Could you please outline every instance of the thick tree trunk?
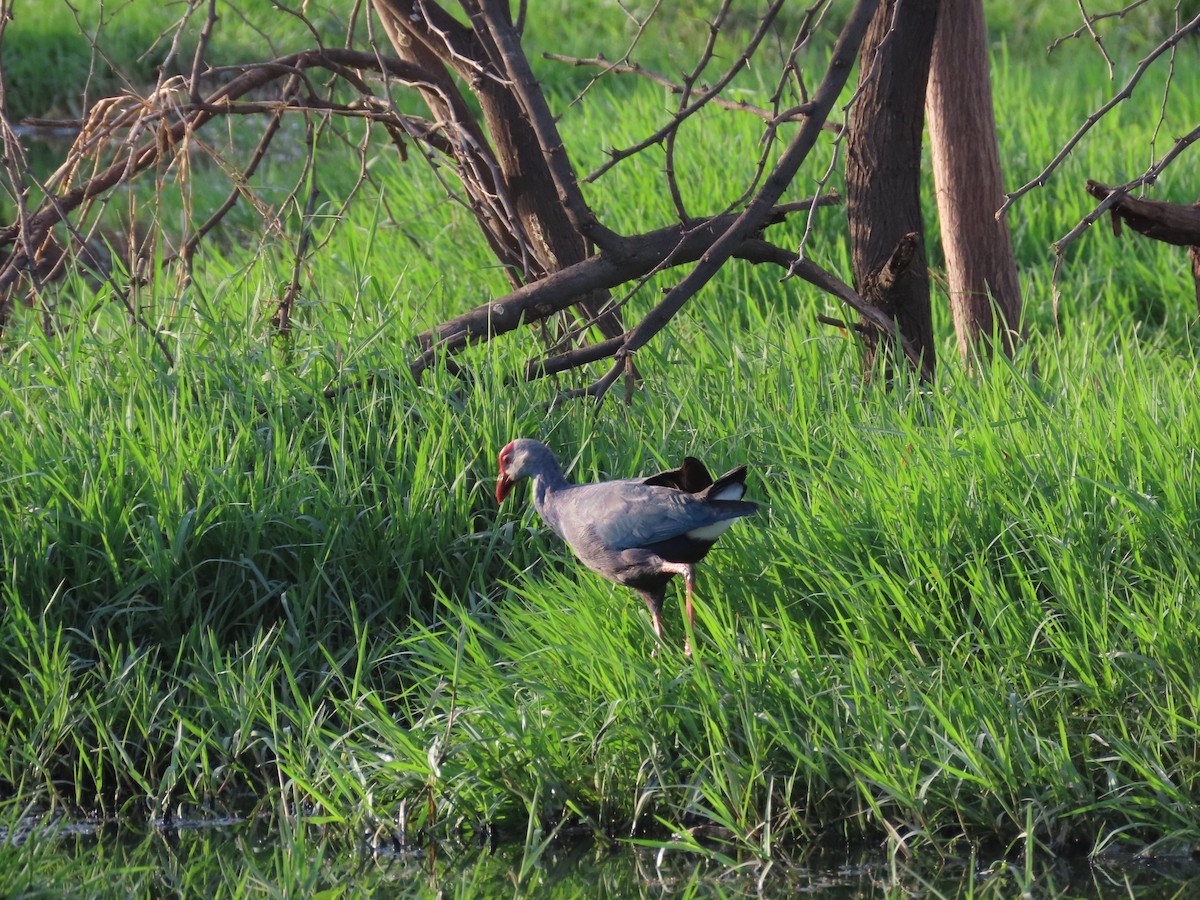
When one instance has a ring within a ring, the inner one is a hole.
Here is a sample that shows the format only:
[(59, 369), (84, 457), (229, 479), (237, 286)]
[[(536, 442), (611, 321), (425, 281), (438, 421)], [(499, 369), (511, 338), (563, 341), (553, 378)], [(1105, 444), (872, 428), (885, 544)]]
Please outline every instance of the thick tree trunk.
[(1007, 222), (994, 216), (1004, 198), (988, 63), (982, 0), (941, 0), (927, 93), (927, 117), (943, 247), (946, 258), (951, 307), (960, 354), (969, 365), (978, 349), (990, 350), (993, 335), (999, 337), (1003, 351), (1010, 355), (1023, 337), (1019, 280)]
[[(404, 0), (373, 0), (373, 5), (397, 54), (433, 76), (427, 84), (417, 84), (434, 120), (447, 124), (457, 163), (474, 212), (496, 256), (505, 266), (513, 287), (533, 281), (590, 257), (593, 248), (574, 226), (564, 206), (527, 111), (522, 108), (509, 79), (499, 66), (500, 53), (489, 35), (449, 17), (437, 7)], [(601, 313), (608, 294), (604, 292), (581, 298), (578, 305), (587, 319), (594, 321), (607, 338), (625, 332), (615, 311)], [(466, 102), (450, 70), (470, 85), (482, 114), (483, 128)], [(484, 19), (483, 6), (493, 0), (471, 5), (472, 19)]]
[[(921, 149), (926, 83), (936, 24), (938, 0), (887, 0), (876, 12), (865, 41), (860, 64), (859, 96), (851, 111), (846, 166), (847, 200), (856, 287), (865, 301), (894, 319), (900, 332), (922, 357), (921, 377), (932, 377), (935, 366), (929, 280), (926, 265), (920, 195)], [(867, 374), (874, 369), (880, 343), (868, 335)]]

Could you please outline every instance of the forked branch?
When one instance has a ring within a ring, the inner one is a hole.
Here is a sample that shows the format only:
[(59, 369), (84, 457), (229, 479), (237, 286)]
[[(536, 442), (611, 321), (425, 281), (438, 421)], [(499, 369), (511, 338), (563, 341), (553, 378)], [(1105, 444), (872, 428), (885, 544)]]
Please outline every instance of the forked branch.
[[(766, 221), (774, 204), (778, 201), (815, 144), (824, 122), (849, 78), (878, 0), (858, 0), (835, 44), (824, 78), (813, 97), (814, 112), (802, 125), (753, 199), (704, 254), (694, 268), (630, 331), (609, 372), (581, 393), (601, 399), (625, 365), (625, 360), (661, 331), (680, 310)], [(918, 368), (923, 365), (920, 359), (909, 357)]]
[[(1186, 36), (1200, 29), (1200, 13), (1193, 18), (1174, 32), (1139, 62), (1134, 72), (1119, 91), (1087, 117), (1084, 122), (1075, 133), (1036, 177), (1007, 195), (1003, 203), (996, 213), (997, 218), (1002, 217), (1021, 196), (1044, 185), (1089, 131), (1114, 108), (1132, 96), (1134, 89), (1148, 70), (1159, 58), (1173, 50)], [(1065, 239), (1058, 243), (1065, 246)]]
[[(259, 101), (244, 105), (241, 99), (275, 81), (300, 76), (314, 67), (342, 73), (351, 69), (384, 70), (392, 77), (413, 84), (424, 80), (424, 72), (402, 61), (351, 50), (330, 49), (305, 51), (242, 69), (241, 73), (197, 102), (169, 89), (160, 89), (146, 102), (123, 109), (114, 103), (97, 104), (63, 167), (47, 181), (45, 198), (0, 231), (0, 331), (6, 325), (12, 309), (14, 292), (22, 279), (35, 277), (44, 260), (39, 256), (51, 247), (51, 231), (89, 201), (99, 198), (157, 164), (182, 143), (185, 137), (220, 116), (277, 111), (286, 106), (302, 109), (310, 98), (317, 107), (329, 109), (319, 98), (298, 96), (283, 104)], [(345, 114), (384, 121), (393, 127), (404, 127), (389, 110), (366, 107), (344, 109)], [(113, 160), (88, 177), (78, 177), (85, 159), (98, 159), (106, 148), (113, 148)]]

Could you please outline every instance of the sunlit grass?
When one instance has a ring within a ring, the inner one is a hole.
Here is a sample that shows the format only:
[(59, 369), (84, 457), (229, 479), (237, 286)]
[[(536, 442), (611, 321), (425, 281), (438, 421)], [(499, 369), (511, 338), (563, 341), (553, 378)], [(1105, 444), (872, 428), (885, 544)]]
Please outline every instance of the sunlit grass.
[[(840, 336), (791, 346), (772, 311), (750, 333), (696, 317), (708, 339), (689, 348), (695, 371), (681, 396), (647, 364), (648, 383), (630, 408), (600, 419), (575, 406), (540, 424), (529, 416), (531, 389), (382, 380), (329, 405), (310, 381), (258, 379), (232, 392), (227, 376), (130, 362), (124, 398), (64, 375), (90, 364), (86, 355), (66, 359), (56, 383), (44, 349), (23, 349), (31, 384), (10, 378), (6, 449), (13, 492), (2, 533), (12, 567), (5, 586), (5, 783), (43, 805), (138, 815), (254, 802), (360, 828), (391, 821), (404, 838), (579, 823), (599, 834), (652, 837), (702, 824), (769, 858), (779, 843), (879, 835), (913, 846), (985, 839), (1094, 850), (1115, 841), (1190, 843), (1196, 766), (1197, 648), (1188, 605), (1200, 572), (1194, 363), (1136, 338), (1079, 334), (1073, 342), (1035, 341), (1015, 366), (1002, 359), (974, 379), (948, 372), (936, 386), (863, 389)], [(682, 617), (672, 603), (668, 647), (658, 650), (636, 598), (583, 572), (519, 502), (497, 511), (490, 495), (494, 449), (517, 432), (548, 437), (585, 479), (651, 469), (688, 451), (720, 464), (749, 461), (765, 514), (731, 531), (701, 572), (698, 663), (681, 657)], [(33, 376), (57, 388), (33, 392)]]

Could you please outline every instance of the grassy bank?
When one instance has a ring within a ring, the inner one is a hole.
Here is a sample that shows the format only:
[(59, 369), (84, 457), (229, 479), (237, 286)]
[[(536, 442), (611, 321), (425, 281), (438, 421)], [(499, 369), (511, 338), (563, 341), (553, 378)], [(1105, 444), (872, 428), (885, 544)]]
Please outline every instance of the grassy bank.
[[(5, 591), (3, 781), (23, 801), (124, 814), (280, 804), (356, 827), (403, 820), (409, 836), (570, 821), (624, 836), (712, 822), (765, 855), (780, 841), (892, 834), (917, 843), (984, 837), (1093, 849), (1115, 839), (1193, 841), (1199, 646), (1190, 604), (1200, 569), (1194, 361), (1168, 346), (1115, 335), (1076, 334), (1070, 343), (1038, 342), (1039, 377), (1002, 362), (974, 381), (948, 374), (934, 390), (861, 391), (842, 338), (810, 339), (770, 311), (749, 332), (694, 318), (704, 343), (664, 343), (657, 367), (693, 365), (685, 392), (653, 379), (632, 405), (599, 419), (573, 407), (540, 424), (532, 390), (485, 382), (462, 394), (450, 380), (380, 382), (333, 405), (319, 399), (320, 380), (257, 376), (226, 359), (164, 373), (122, 346), (120, 376), (95, 371), (115, 356), (26, 343), (5, 389)], [(768, 513), (729, 535), (702, 578), (699, 665), (654, 647), (643, 613), (630, 595), (580, 572), (529, 511), (493, 508), (493, 451), (511, 434), (541, 434), (571, 455), (582, 479), (651, 469), (688, 451), (718, 463), (747, 460)]]
[[(147, 290), (147, 306), (171, 343), (173, 366), (114, 304), (96, 303), (81, 285), (50, 338), (30, 314), (7, 334), (0, 394), (0, 595), (0, 794), (8, 821), (47, 811), (149, 819), (263, 811), (304, 816), (338, 836), (413, 843), (486, 833), (517, 837), (532, 854), (560, 830), (690, 846), (712, 836), (766, 859), (817, 841), (873, 841), (950, 853), (969, 843), (1012, 849), (1100, 851), (1115, 845), (1178, 851), (1199, 841), (1200, 638), (1193, 609), (1200, 573), (1199, 423), (1194, 317), (1181, 257), (1160, 246), (1092, 234), (1075, 252), (1062, 280), (1061, 336), (1050, 315), (1048, 244), (1089, 207), (1074, 175), (1128, 171), (1113, 142), (1095, 141), (1078, 153), (1065, 177), (1017, 208), (1014, 227), (1034, 336), (1020, 356), (968, 377), (954, 361), (948, 316), (939, 321), (944, 365), (935, 386), (863, 387), (854, 343), (814, 321), (828, 302), (772, 274), (734, 265), (637, 359), (647, 381), (630, 406), (542, 408), (551, 388), (510, 382), (532, 350), (508, 342), (467, 353), (468, 383), (434, 370), (419, 385), (404, 376), (409, 335), (497, 289), (501, 278), (472, 240), (447, 240), (464, 217), (418, 174), (380, 161), (385, 197), (357, 205), (318, 259), (290, 343), (273, 340), (267, 323), (281, 275), (270, 258), (208, 257), (185, 293), (165, 281)], [(732, 529), (701, 571), (697, 660), (684, 660), (678, 603), (667, 607), (671, 649), (656, 649), (645, 613), (633, 596), (582, 571), (523, 502), (497, 509), (492, 492), (498, 448), (517, 435), (545, 438), (583, 480), (656, 470), (691, 452), (717, 468), (746, 461), (765, 513)], [(1104, 90), (1093, 83), (1045, 120), (1001, 134), (1012, 184), (1033, 176)], [(647, 126), (662, 98), (614, 92), (596, 117), (566, 116), (569, 138), (601, 155), (619, 136), (586, 141), (604, 120)], [(595, 202), (620, 227), (646, 221), (652, 162), (620, 171)], [(1024, 63), (997, 52), (1001, 120), (1030, 108), (1042, 93)], [(691, 148), (698, 160), (754, 140), (755, 125), (724, 117)], [(844, 223), (833, 211), (813, 243), (814, 255), (845, 273)], [(727, 196), (729, 171), (699, 166), (687, 185), (697, 198)], [(1146, 107), (1123, 124), (1148, 135), (1158, 110)], [(329, 403), (324, 387), (375, 377)]]

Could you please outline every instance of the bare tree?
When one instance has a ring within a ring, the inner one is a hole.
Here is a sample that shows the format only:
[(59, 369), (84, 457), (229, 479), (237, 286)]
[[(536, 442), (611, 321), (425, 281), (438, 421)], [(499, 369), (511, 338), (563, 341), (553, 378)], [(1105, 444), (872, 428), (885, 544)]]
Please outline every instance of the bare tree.
[[(136, 251), (147, 241), (169, 242), (158, 255), (186, 281), (192, 262), (232, 208), (251, 208), (291, 256), (291, 276), (279, 295), (274, 324), (286, 333), (296, 299), (305, 291), (309, 265), (343, 217), (316, 213), (319, 147), (339, 140), (356, 160), (361, 176), (340, 210), (369, 182), (368, 149), (383, 134), (402, 156), (415, 151), (433, 166), (449, 196), (466, 206), (509, 281), (509, 290), (414, 337), (413, 374), (476, 343), (543, 322), (572, 307), (578, 314), (541, 331), (546, 343), (527, 361), (525, 377), (541, 377), (608, 361), (602, 375), (580, 377), (577, 392), (601, 397), (646, 346), (731, 258), (771, 265), (834, 296), (858, 314), (870, 361), (879, 346), (895, 346), (928, 378), (936, 367), (918, 185), (922, 116), (931, 52), (934, 70), (929, 100), (942, 218), (960, 346), (968, 349), (998, 331), (1008, 351), (1019, 334), (1020, 300), (1012, 281), (1007, 232), (980, 212), (997, 201), (998, 176), (978, 0), (943, 0), (948, 18), (935, 45), (938, 0), (857, 0), (822, 70), (803, 72), (800, 58), (833, 4), (820, 0), (805, 12), (775, 62), (775, 90), (758, 106), (724, 93), (752, 63), (764, 68), (764, 47), (778, 41), (784, 0), (765, 0), (752, 27), (738, 29), (730, 0), (719, 0), (693, 66), (673, 80), (632, 60), (635, 41), (655, 25), (656, 6), (636, 24), (637, 37), (622, 58), (557, 59), (598, 71), (590, 85), (617, 72), (655, 80), (677, 99), (663, 123), (582, 178), (524, 48), (525, 5), (499, 0), (459, 0), (456, 13), (436, 0), (374, 0), (366, 44), (351, 24), (340, 48), (294, 9), (281, 9), (310, 28), (313, 48), (230, 69), (214, 70), (204, 61), (219, 32), (216, 0), (192, 0), (181, 18), (155, 85), (91, 103), (60, 169), (40, 179), (27, 162), (0, 80), (0, 175), (15, 213), (0, 225), (0, 331), (20, 300), (50, 312), (48, 284), (72, 267), (90, 268), (106, 279), (134, 323), (156, 333), (140, 291), (147, 277)], [(699, 212), (686, 204), (677, 161), (685, 127), (712, 105), (762, 119), (761, 148), (750, 179)], [(128, 217), (125, 267), (104, 265), (101, 243), (119, 244), (103, 227), (112, 200), (140, 179), (184, 184), (201, 153), (230, 178), (225, 202), (209, 210), (191, 209), (181, 231)], [(822, 188), (816, 197), (785, 202), (785, 192), (824, 134), (845, 142), (855, 289), (802, 253), (818, 209), (836, 199)], [(661, 190), (676, 216), (623, 235), (601, 221), (587, 199), (590, 186), (627, 160), (662, 148)], [(284, 200), (256, 192), (252, 178), (275, 148), (288, 117), (303, 119), (302, 170)], [(1001, 211), (1045, 180), (1090, 126), (1129, 94), (1141, 73), (1197, 28), (1197, 16), (1146, 57), (1126, 87), (1088, 121), (1035, 181), (1007, 196)], [(1195, 136), (1193, 131), (1133, 181), (1117, 186), (1059, 247), (1139, 185), (1149, 185)], [(215, 121), (260, 122), (253, 148), (225, 147), (204, 139)], [(679, 266), (682, 276), (643, 316), (626, 322), (651, 277)], [(870, 24), (847, 130), (829, 122)], [(768, 241), (766, 229), (798, 214), (809, 220), (799, 250)], [(950, 71), (971, 96), (957, 103), (943, 87)], [(199, 31), (194, 48), (183, 52), (185, 26)], [(9, 0), (0, 0), (0, 42), (3, 36)], [(364, 123), (352, 140), (348, 123)], [(419, 114), (405, 97), (421, 98)]]
[[(0, 329), (6, 325), (19, 296), (35, 306), (45, 301), (45, 283), (84, 259), (99, 230), (100, 212), (119, 189), (164, 170), (186, 171), (191, 153), (208, 152), (233, 183), (225, 203), (188, 225), (166, 258), (187, 268), (204, 240), (235, 205), (249, 204), (284, 238), (293, 255), (292, 278), (280, 297), (275, 323), (286, 331), (295, 299), (302, 291), (308, 258), (329, 238), (315, 235), (317, 146), (333, 121), (363, 121), (386, 134), (402, 154), (414, 147), (441, 172), (446, 187), (470, 209), (489, 247), (509, 275), (511, 291), (418, 336), (413, 374), (469, 345), (545, 319), (571, 306), (583, 311), (583, 325), (560, 328), (546, 352), (530, 360), (525, 372), (531, 379), (610, 358), (609, 371), (581, 391), (601, 397), (630, 360), (730, 258), (774, 265), (827, 291), (860, 312), (867, 326), (890, 340), (895, 330), (891, 317), (870, 306), (834, 274), (765, 239), (762, 230), (799, 212), (809, 216), (831, 196), (782, 203), (793, 177), (815, 146), (854, 61), (876, 0), (859, 0), (850, 15), (811, 97), (795, 56), (811, 37), (827, 6), (820, 2), (803, 17), (767, 108), (724, 101), (720, 93), (763, 47), (784, 0), (768, 1), (756, 26), (746, 33), (741, 52), (706, 79), (718, 62), (717, 39), (731, 25), (731, 4), (719, 6), (696, 65), (676, 87), (679, 106), (660, 129), (613, 156), (590, 180), (648, 148), (663, 146), (668, 158), (663, 187), (679, 217), (638, 234), (619, 234), (599, 221), (589, 205), (556, 121), (523, 47), (524, 4), (514, 10), (506, 0), (460, 0), (457, 17), (433, 0), (371, 0), (394, 56), (375, 44), (362, 51), (319, 39), (315, 48), (217, 74), (204, 65), (207, 44), (216, 32), (216, 5), (191, 3), (185, 16), (202, 15), (201, 36), (190, 65), (179, 75), (164, 74), (148, 93), (98, 101), (88, 111), (63, 167), (42, 182), (22, 162), (14, 123), (0, 115), (0, 132), (9, 151), (6, 175), (18, 214), (0, 229)], [(764, 117), (764, 145), (751, 183), (736, 190), (723, 211), (696, 214), (685, 208), (673, 159), (682, 125), (708, 105), (720, 102)], [(249, 180), (271, 150), (286, 115), (304, 117), (305, 170), (282, 205), (255, 195)], [(216, 152), (199, 137), (212, 122), (234, 117), (265, 122), (253, 153), (239, 161)], [(683, 279), (630, 329), (621, 324), (622, 311), (652, 275), (677, 266), (690, 267)], [(154, 330), (131, 295), (142, 281), (135, 266), (105, 273), (136, 323)], [(395, 98), (408, 91), (424, 100), (425, 116), (403, 111)], [(302, 224), (298, 234), (284, 232), (282, 206), (294, 208)], [(789, 129), (794, 132), (773, 166), (768, 160)], [(368, 180), (364, 144), (358, 146), (361, 185)], [(598, 327), (602, 339), (590, 344), (584, 338), (589, 328)]]

